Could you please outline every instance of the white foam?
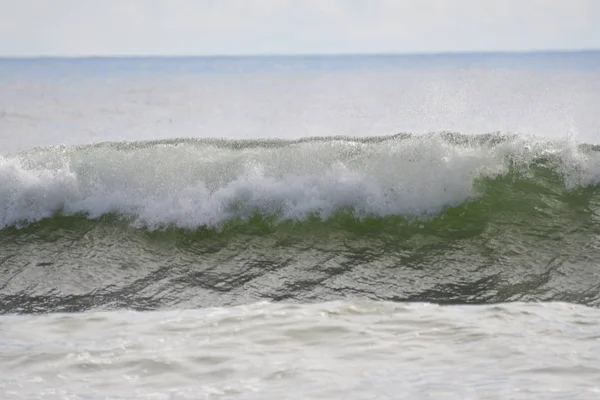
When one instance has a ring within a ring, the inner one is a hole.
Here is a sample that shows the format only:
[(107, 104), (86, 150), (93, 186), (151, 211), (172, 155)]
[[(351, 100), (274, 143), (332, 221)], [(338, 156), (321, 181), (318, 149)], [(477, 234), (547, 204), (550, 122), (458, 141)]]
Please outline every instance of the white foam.
[(599, 181), (600, 157), (583, 152), (571, 142), (550, 142), (519, 137), (491, 146), (475, 141), (468, 145), (456, 145), (438, 135), (379, 141), (331, 140), (299, 142), (274, 147), (248, 146), (242, 149), (196, 141), (185, 141), (166, 143), (140, 143), (131, 146), (99, 145), (89, 147), (40, 149), (0, 159), (0, 227), (15, 226), (48, 218), (56, 214), (71, 215), (83, 213), (94, 219), (112, 212), (151, 228), (170, 226), (193, 229), (202, 226), (216, 227), (233, 218), (247, 218), (256, 213), (300, 220), (312, 214), (324, 218), (341, 209), (351, 209), (359, 215), (387, 216), (392, 215), (415, 216), (434, 213), (445, 207), (458, 205), (474, 197), (473, 186), (474, 179), (505, 174), (511, 163), (525, 167), (537, 157), (552, 156), (557, 160), (556, 170), (566, 176), (567, 186), (595, 184)]

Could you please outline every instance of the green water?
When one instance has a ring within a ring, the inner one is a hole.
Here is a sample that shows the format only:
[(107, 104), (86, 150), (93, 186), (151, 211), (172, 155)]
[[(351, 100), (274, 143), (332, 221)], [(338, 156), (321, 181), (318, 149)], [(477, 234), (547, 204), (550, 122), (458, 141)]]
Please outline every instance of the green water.
[(251, 300), (320, 301), (352, 297), (391, 300), (429, 301), (441, 303), (482, 303), (559, 300), (591, 305), (598, 305), (600, 293), (598, 261), (600, 246), (600, 187), (594, 185), (568, 190), (564, 177), (542, 163), (525, 174), (514, 170), (502, 177), (475, 180), (473, 198), (455, 207), (448, 207), (433, 215), (380, 217), (349, 210), (340, 210), (325, 220), (316, 214), (302, 220), (284, 219), (280, 216), (255, 214), (249, 218), (228, 220), (220, 226), (185, 229), (169, 226), (150, 229), (124, 216), (112, 213), (93, 220), (84, 215), (55, 217), (19, 227), (10, 227), (0, 231), (2, 312), (64, 310), (124, 307), (147, 309), (162, 307), (239, 304)]

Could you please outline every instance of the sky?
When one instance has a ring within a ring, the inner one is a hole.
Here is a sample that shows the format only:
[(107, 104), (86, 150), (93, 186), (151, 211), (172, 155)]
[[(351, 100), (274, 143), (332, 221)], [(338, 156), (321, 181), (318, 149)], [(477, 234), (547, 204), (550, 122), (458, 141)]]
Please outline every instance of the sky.
[(572, 50), (600, 48), (600, 0), (0, 0), (0, 57), (55, 56), (238, 55), (271, 54), (421, 53), (489, 51)]

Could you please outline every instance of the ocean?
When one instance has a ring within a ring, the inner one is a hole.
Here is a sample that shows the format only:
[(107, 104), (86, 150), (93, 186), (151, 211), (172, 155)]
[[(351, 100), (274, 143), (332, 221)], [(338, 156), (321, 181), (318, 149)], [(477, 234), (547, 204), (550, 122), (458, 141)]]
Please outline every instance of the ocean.
[(596, 399), (600, 391), (600, 52), (260, 57), (28, 59), (0, 59), (0, 399)]

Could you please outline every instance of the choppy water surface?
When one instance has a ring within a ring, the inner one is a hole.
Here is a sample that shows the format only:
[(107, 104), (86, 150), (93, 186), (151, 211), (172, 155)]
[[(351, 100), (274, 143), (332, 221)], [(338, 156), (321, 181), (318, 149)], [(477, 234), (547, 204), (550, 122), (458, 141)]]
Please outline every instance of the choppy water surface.
[(97, 313), (4, 317), (0, 323), (1, 342), (0, 391), (3, 398), (135, 399), (139, 398), (168, 399), (228, 398), (235, 399), (289, 399), (482, 398), (563, 398), (592, 399), (600, 396), (600, 326), (598, 309), (560, 303), (538, 304), (517, 303), (493, 306), (438, 306), (416, 303), (411, 305), (383, 302), (345, 301), (308, 305), (262, 304), (202, 310), (135, 313), (124, 311)]

